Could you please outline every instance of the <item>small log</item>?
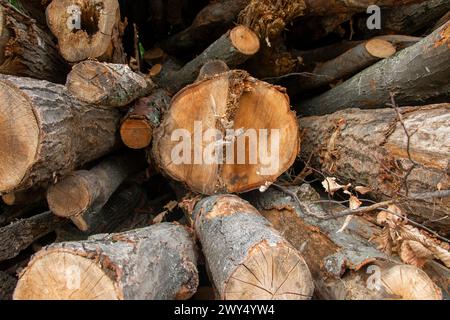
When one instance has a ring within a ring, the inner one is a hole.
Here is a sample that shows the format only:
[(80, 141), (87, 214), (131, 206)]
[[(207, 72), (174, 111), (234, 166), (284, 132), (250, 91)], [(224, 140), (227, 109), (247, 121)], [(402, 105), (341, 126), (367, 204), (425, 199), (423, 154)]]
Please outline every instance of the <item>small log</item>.
[(118, 0), (105, 0), (99, 1), (83, 0), (79, 0), (75, 3), (71, 0), (54, 0), (48, 6), (46, 12), (48, 26), (58, 40), (59, 49), (63, 57), (70, 62), (79, 62), (90, 58), (115, 63), (125, 63), (126, 59), (121, 40), (124, 27), (120, 20), (120, 10)]
[(19, 255), (21, 251), (29, 247), (34, 242), (40, 238), (56, 230), (56, 229), (67, 223), (67, 220), (56, 217), (50, 212), (46, 212), (41, 214), (14, 222), (7, 226), (0, 229), (0, 261), (11, 259)]
[(260, 45), (258, 37), (249, 29), (243, 26), (236, 26), (221, 37), (208, 47), (205, 51), (176, 72), (170, 72), (158, 82), (164, 88), (174, 94), (187, 85), (193, 83), (198, 76), (200, 70), (204, 64), (210, 60), (222, 60), (232, 69), (238, 66), (247, 60), (251, 56), (258, 52)]
[(170, 98), (167, 92), (162, 89), (156, 89), (150, 96), (139, 99), (129, 111), (122, 121), (120, 132), (121, 138), (125, 145), (132, 149), (143, 149), (149, 146), (152, 140), (153, 134), (153, 130), (158, 127), (161, 121), (162, 114), (168, 110), (170, 103)]
[(2, 199), (5, 204), (9, 206), (16, 206), (27, 205), (39, 202), (45, 198), (45, 189), (39, 188), (32, 188), (28, 190), (3, 194)]
[(302, 114), (311, 115), (320, 115), (333, 112), (347, 108), (360, 108), (365, 109), (378, 108), (390, 103), (390, 92), (397, 92), (396, 101), (400, 106), (411, 105), (416, 105), (439, 102), (445, 102), (450, 97), (450, 63), (450, 21), (443, 26), (416, 44), (403, 50), (393, 57), (381, 61), (366, 69), (340, 85), (317, 97), (303, 102), (299, 110)]
[(12, 300), (13, 293), (17, 283), (17, 279), (10, 275), (4, 272), (0, 271), (0, 300)]
[(361, 217), (354, 217), (344, 231), (339, 231), (343, 226), (345, 218), (341, 218), (334, 220), (323, 220), (318, 217), (344, 210), (343, 206), (326, 203), (321, 205), (316, 202), (321, 198), (312, 187), (306, 184), (299, 187), (287, 187), (289, 191), (297, 195), (300, 203), (281, 191), (270, 189), (264, 193), (250, 194), (251, 201), (260, 211), (289, 242), (302, 253), (311, 271), (314, 280), (316, 297), (320, 299), (341, 300), (375, 300), (384, 299), (429, 300), (442, 299), (441, 291), (423, 271), (415, 267), (401, 264), (395, 257), (388, 256), (375, 248), (375, 244), (367, 240), (380, 232), (380, 228)]
[(66, 75), (68, 71), (68, 67), (60, 55), (52, 37), (40, 28), (32, 19), (20, 12), (5, 0), (0, 0), (0, 73), (12, 75), (29, 77), (47, 80), (58, 83), (63, 83)]
[(201, 69), (200, 68), (199, 74), (196, 80), (198, 82), (217, 75), (221, 73), (227, 72), (231, 70), (229, 68), (228, 66), (224, 61), (220, 60), (211, 60), (207, 62), (206, 62)]
[(449, 11), (439, 19), (436, 23), (431, 30), (431, 31), (435, 31), (437, 29), (441, 27), (450, 20), (450, 11)]
[(25, 190), (37, 184), (44, 184), (49, 182), (53, 179), (66, 174), (86, 163), (102, 156), (113, 150), (117, 141), (116, 133), (121, 116), (117, 110), (103, 107), (94, 107), (81, 103), (68, 94), (64, 86), (27, 78), (21, 78), (3, 75), (0, 79), (0, 118), (5, 120), (0, 122), (0, 131), (8, 134), (1, 146), (0, 159), (0, 192), (5, 193), (16, 191)]
[(119, 156), (111, 157), (103, 161), (89, 171), (85, 170), (77, 171), (71, 174), (48, 189), (47, 196), (47, 201), (52, 212), (59, 217), (70, 218), (75, 225), (82, 231), (86, 231), (98, 224), (97, 220), (103, 218), (100, 212), (103, 207), (111, 196), (127, 177), (131, 174), (139, 171), (144, 167), (142, 163), (135, 158), (139, 155), (133, 154), (127, 154)]
[(71, 94), (81, 101), (92, 104), (109, 106), (114, 107), (122, 107), (126, 106), (136, 99), (143, 97), (151, 93), (155, 89), (155, 85), (150, 78), (143, 76), (132, 71), (128, 65), (104, 63), (88, 60), (75, 65), (67, 78), (66, 86)]
[[(94, 217), (94, 219), (90, 219), (89, 227), (88, 231), (84, 232), (70, 224), (65, 225), (55, 230), (57, 235), (56, 242), (61, 242), (87, 240), (91, 235), (107, 233), (107, 234), (127, 231), (123, 229), (127, 227), (129, 221), (135, 216), (134, 211), (146, 198), (143, 188), (134, 183), (124, 183), (110, 198), (103, 208)], [(149, 224), (141, 226), (144, 227)]]
[[(198, 13), (193, 22), (188, 28), (170, 37), (162, 42), (161, 45), (166, 51), (172, 54), (178, 54), (197, 47), (203, 43), (211, 43), (216, 39), (226, 32), (229, 28), (233, 26), (233, 22), (236, 18), (241, 10), (245, 8), (249, 0), (223, 0), (219, 1), (215, 1), (209, 4)], [(206, 48), (200, 48), (201, 51)]]
[(293, 95), (306, 92), (326, 86), (348, 78), (370, 66), (380, 60), (390, 57), (396, 53), (396, 49), (394, 45), (387, 41), (378, 39), (373, 39), (356, 46), (347, 51), (341, 55), (331, 60), (318, 65), (314, 68), (313, 72), (306, 75), (300, 74), (295, 77), (291, 77), (288, 84), (282, 83), (289, 89), (289, 93)]
[(195, 207), (193, 214), (194, 224), (197, 236), (200, 240), (212, 281), (220, 299), (233, 300), (275, 299), (280, 300), (305, 300), (310, 299), (314, 291), (314, 287), (309, 269), (299, 252), (292, 247), (279, 233), (274, 230), (269, 222), (259, 214), (257, 210), (247, 202), (233, 195), (221, 195), (203, 199)]
[[(116, 234), (95, 236), (86, 241), (55, 244), (45, 248), (37, 253), (20, 276), (13, 298), (17, 300), (56, 300), (156, 300), (188, 299), (194, 294), (198, 286), (197, 255), (192, 233), (186, 228), (180, 225), (168, 223), (164, 223), (142, 229)], [(43, 288), (42, 283), (46, 284)]]
[(289, 97), (279, 87), (275, 87), (251, 77), (244, 71), (229, 71), (186, 87), (173, 98), (168, 112), (160, 127), (154, 131), (154, 141), (152, 150), (153, 162), (161, 171), (175, 180), (185, 183), (191, 190), (208, 195), (221, 192), (239, 193), (263, 187), (274, 181), (293, 164), (299, 150), (299, 132), (295, 114), (290, 109)]
[[(414, 199), (414, 194), (418, 194), (436, 191), (440, 188), (445, 190), (450, 188), (450, 180), (448, 174), (448, 155), (450, 151), (450, 132), (448, 124), (450, 120), (450, 104), (441, 104), (421, 107), (401, 108), (401, 122), (395, 110), (391, 109), (363, 110), (351, 109), (324, 116), (300, 118), (299, 122), (303, 130), (302, 150), (301, 158), (314, 168), (323, 172), (326, 176), (338, 178), (342, 182), (351, 183), (355, 186), (365, 186), (372, 189), (371, 195), (379, 200), (389, 198), (402, 198), (401, 204), (406, 213), (420, 222), (428, 221), (427, 225), (446, 234), (450, 233), (449, 203), (448, 198), (422, 200)], [(408, 141), (402, 121), (411, 137)], [(411, 197), (403, 199), (406, 195)]]

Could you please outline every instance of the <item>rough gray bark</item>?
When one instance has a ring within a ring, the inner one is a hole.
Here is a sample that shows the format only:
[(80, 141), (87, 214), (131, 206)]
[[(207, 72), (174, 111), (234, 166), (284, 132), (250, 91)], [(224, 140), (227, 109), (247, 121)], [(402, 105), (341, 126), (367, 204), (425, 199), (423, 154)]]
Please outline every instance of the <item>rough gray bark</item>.
[(360, 108), (364, 109), (379, 108), (390, 102), (390, 92), (396, 93), (396, 101), (400, 106), (411, 105), (422, 105), (427, 103), (444, 102), (450, 97), (450, 65), (447, 61), (450, 61), (450, 21), (446, 24), (416, 44), (400, 52), (393, 57), (381, 61), (366, 69), (340, 85), (317, 97), (303, 102), (298, 110), (301, 114), (312, 115), (319, 115), (333, 112), (347, 108)]
[(141, 161), (141, 154), (123, 154), (123, 155), (111, 157), (104, 160), (99, 164), (90, 170), (83, 170), (72, 173), (48, 189), (47, 196), (47, 200), (50, 210), (56, 215), (61, 217), (70, 218), (81, 231), (90, 231), (91, 227), (98, 224), (98, 219), (102, 219), (101, 210), (111, 196), (127, 177), (136, 172), (144, 168), (144, 160)]
[[(66, 225), (56, 230), (57, 238), (55, 242), (61, 242), (85, 240), (90, 236), (97, 234), (123, 232), (128, 225), (130, 220), (135, 216), (134, 211), (145, 199), (145, 193), (142, 187), (136, 184), (129, 184), (125, 183), (113, 194), (103, 208), (95, 215), (95, 219), (91, 219), (89, 223), (89, 230), (86, 232), (81, 231), (71, 224)], [(146, 215), (140, 214), (145, 220)], [(131, 221), (134, 229), (134, 221)], [(147, 225), (137, 226), (139, 227), (143, 227)]]
[(15, 278), (4, 272), (0, 271), (0, 300), (12, 300), (14, 289), (17, 283), (17, 281)]
[(251, 30), (243, 26), (237, 26), (226, 33), (212, 44), (202, 53), (184, 66), (180, 70), (164, 74), (164, 77), (158, 80), (160, 85), (172, 93), (176, 93), (185, 86), (194, 82), (198, 76), (200, 70), (207, 61), (212, 60), (222, 60), (232, 69), (243, 63), (251, 56), (259, 50), (259, 39)]
[(2, 121), (0, 125), (0, 131), (7, 135), (1, 147), (0, 166), (0, 191), (5, 193), (18, 190), (24, 190), (36, 184), (47, 183), (56, 178), (66, 174), (86, 163), (102, 156), (113, 150), (119, 140), (116, 134), (120, 120), (120, 112), (114, 109), (98, 106), (93, 107), (80, 102), (68, 94), (64, 86), (27, 78), (21, 78), (10, 76), (1, 76), (0, 81), (0, 117), (9, 121)]
[[(393, 198), (401, 198), (408, 195), (413, 198), (417, 194), (449, 189), (448, 161), (450, 152), (450, 132), (448, 124), (450, 120), (450, 104), (442, 104), (421, 107), (401, 108), (402, 120), (410, 137), (408, 152), (407, 135), (394, 109), (363, 110), (353, 109), (342, 111), (326, 116), (300, 118), (299, 123), (303, 133), (301, 158), (314, 168), (323, 172), (326, 176), (338, 178), (342, 183), (351, 183), (355, 186), (367, 186), (373, 190), (371, 194), (378, 199)], [(427, 225), (445, 234), (450, 232), (449, 201), (445, 198), (441, 199), (418, 200), (408, 199), (402, 202), (406, 213), (415, 220), (427, 221)]]
[[(375, 244), (367, 240), (373, 236), (379, 234), (380, 228), (361, 217), (354, 217), (345, 230), (340, 232), (346, 218), (323, 220), (314, 215), (322, 216), (343, 210), (342, 206), (334, 204), (322, 204), (314, 203), (321, 198), (312, 187), (306, 184), (299, 187), (289, 187), (289, 191), (296, 193), (300, 203), (287, 194), (271, 188), (266, 193), (256, 193), (249, 195), (251, 201), (258, 209), (291, 244), (301, 251), (312, 272), (316, 290), (316, 297), (320, 299), (343, 300), (406, 299), (442, 299), (440, 291), (422, 270), (409, 266), (405, 270), (413, 270), (410, 280), (410, 274), (404, 273), (405, 281), (403, 290), (390, 292), (390, 288), (384, 286), (385, 282), (384, 276), (395, 266), (403, 266), (397, 258), (385, 254), (376, 249)], [(381, 272), (380, 278), (381, 284), (379, 290), (370, 287), (371, 282), (370, 277), (372, 273), (369, 266), (377, 266)], [(418, 282), (424, 286), (419, 288), (419, 294), (414, 293)]]
[[(191, 231), (185, 227), (174, 223), (165, 223), (127, 232), (109, 235), (97, 235), (86, 241), (55, 244), (45, 248), (36, 254), (20, 277), (14, 296), (15, 300), (30, 299), (91, 299), (95, 297), (99, 299), (140, 300), (157, 300), (189, 299), (195, 292), (198, 286), (197, 255), (195, 245)], [(80, 286), (75, 286), (70, 289), (63, 284), (71, 280), (63, 276), (52, 279), (50, 274), (59, 266), (50, 263), (65, 256), (68, 262), (70, 257), (73, 263), (62, 264), (67, 270), (78, 262), (80, 266), (85, 263), (93, 266), (88, 269), (81, 269), (80, 278), (91, 277), (93, 283), (82, 282)], [(49, 291), (37, 290), (42, 281), (46, 281)], [(39, 269), (45, 265), (48, 273), (40, 276)]]
[(146, 96), (152, 92), (155, 88), (155, 84), (147, 77), (133, 72), (128, 65), (103, 63), (97, 61), (89, 60), (75, 65), (67, 78), (66, 86), (71, 94), (80, 100), (87, 103), (115, 107), (122, 107), (126, 106), (136, 99)]
[(17, 256), (23, 250), (30, 246), (34, 242), (40, 238), (50, 233), (67, 222), (67, 220), (56, 217), (50, 212), (46, 212), (32, 217), (20, 220), (0, 229), (0, 261), (11, 259)]
[[(206, 197), (195, 206), (193, 217), (196, 233), (202, 245), (202, 248), (213, 283), (221, 299), (310, 299), (314, 289), (308, 267), (299, 253), (276, 231), (272, 227), (268, 221), (259, 214), (257, 210), (247, 202), (235, 196), (229, 195)], [(272, 254), (270, 262), (263, 258)], [(277, 273), (270, 273), (271, 268), (276, 269)], [(257, 262), (263, 262), (262, 266)]]
[(32, 19), (20, 12), (5, 0), (0, 0), (0, 73), (12, 75), (29, 77), (47, 80), (58, 83), (63, 83), (66, 75), (68, 71), (68, 67), (60, 55), (57, 49), (53, 38), (38, 26)]

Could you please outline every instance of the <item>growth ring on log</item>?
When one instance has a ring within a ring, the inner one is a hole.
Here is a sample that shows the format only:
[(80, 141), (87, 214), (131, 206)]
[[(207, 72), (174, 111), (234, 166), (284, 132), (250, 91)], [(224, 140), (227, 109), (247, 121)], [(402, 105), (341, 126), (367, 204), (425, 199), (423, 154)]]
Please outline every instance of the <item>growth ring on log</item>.
[(0, 104), (4, 104), (8, 106), (2, 107), (0, 114), (0, 131), (2, 135), (2, 142), (0, 146), (0, 184), (0, 190), (11, 190), (20, 183), (33, 163), (38, 152), (39, 134), (40, 133), (38, 121), (33, 111), (33, 107), (25, 95), (15, 86), (10, 84), (6, 81), (0, 81)]
[(249, 32), (248, 28), (242, 25), (240, 25), (230, 30), (230, 38), (233, 45), (240, 52), (246, 55), (254, 55), (259, 51), (260, 47), (260, 42), (257, 36), (254, 32)]
[(188, 86), (181, 91), (173, 98), (170, 109), (161, 125), (154, 133), (153, 156), (157, 165), (169, 176), (184, 183), (194, 191), (206, 194), (213, 194), (221, 192), (239, 193), (265, 186), (273, 182), (294, 163), (299, 151), (300, 145), (299, 131), (295, 113), (291, 111), (289, 98), (281, 89), (251, 77), (245, 71), (230, 71)]

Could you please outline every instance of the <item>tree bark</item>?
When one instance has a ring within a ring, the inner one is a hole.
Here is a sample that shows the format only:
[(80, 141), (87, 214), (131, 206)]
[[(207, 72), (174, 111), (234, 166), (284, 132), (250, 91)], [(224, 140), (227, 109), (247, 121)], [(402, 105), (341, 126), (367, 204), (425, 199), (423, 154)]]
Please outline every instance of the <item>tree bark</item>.
[(230, 71), (196, 83), (185, 88), (172, 99), (171, 106), (162, 123), (154, 132), (154, 141), (152, 150), (153, 162), (161, 171), (175, 180), (183, 182), (193, 191), (209, 195), (222, 192), (240, 193), (266, 186), (274, 181), (292, 165), (299, 152), (299, 131), (295, 115), (290, 109), (289, 98), (280, 87), (275, 87), (252, 78), (245, 71)]
[(122, 121), (120, 132), (122, 140), (126, 146), (132, 149), (143, 149), (148, 147), (152, 140), (153, 134), (153, 130), (160, 125), (162, 115), (168, 110), (170, 103), (170, 98), (167, 92), (163, 89), (156, 89), (150, 96), (139, 99), (129, 111)]
[[(186, 29), (170, 37), (166, 40), (162, 42), (161, 46), (168, 52), (172, 54), (178, 54), (194, 48), (196, 48), (204, 43), (211, 43), (223, 34), (229, 29), (241, 10), (248, 4), (249, 0), (222, 0), (213, 2), (208, 5), (198, 13), (192, 24)], [(199, 49), (201, 50), (206, 49), (201, 47)]]
[(221, 195), (203, 199), (195, 207), (193, 214), (194, 224), (197, 236), (202, 244), (202, 248), (212, 280), (220, 299), (232, 300), (275, 299), (283, 300), (287, 299), (302, 300), (310, 299), (314, 291), (314, 287), (309, 269), (299, 252), (292, 247), (280, 234), (273, 229), (269, 222), (260, 215), (257, 210), (247, 202), (235, 196), (229, 195)]
[(151, 93), (155, 88), (155, 84), (147, 77), (136, 73), (131, 70), (128, 65), (103, 63), (95, 61), (89, 60), (76, 64), (68, 76), (66, 85), (69, 91), (73, 95), (78, 99), (86, 103), (116, 107), (123, 107), (128, 105), (135, 100)]
[(0, 300), (12, 300), (13, 293), (16, 285), (17, 284), (17, 280), (15, 278), (4, 272), (0, 271)]
[[(427, 225), (445, 234), (450, 233), (449, 199), (414, 200), (414, 194), (430, 192), (440, 189), (445, 190), (450, 188), (450, 181), (448, 173), (448, 156), (450, 152), (450, 133), (448, 124), (450, 120), (450, 104), (443, 104), (400, 109), (402, 121), (393, 109), (364, 110), (351, 109), (320, 117), (306, 117), (299, 120), (303, 132), (302, 159), (314, 168), (323, 172), (326, 176), (338, 178), (342, 182), (351, 183), (355, 186), (366, 186), (372, 189), (371, 195), (378, 199), (410, 197), (402, 200), (402, 206), (406, 213), (420, 222), (427, 221)], [(410, 138), (409, 140), (402, 124), (404, 124)]]
[[(88, 232), (79, 231), (81, 230), (70, 224), (65, 225), (56, 230), (57, 238), (55, 242), (77, 241), (86, 240), (91, 236), (97, 234), (107, 234), (127, 231), (122, 228), (127, 226), (129, 220), (133, 220), (135, 214), (134, 210), (144, 201), (146, 197), (143, 188), (136, 184), (132, 183), (124, 183), (110, 198), (103, 208), (98, 213), (90, 217)], [(143, 224), (141, 227), (148, 226)]]
[(0, 122), (0, 132), (6, 134), (4, 141), (1, 145), (0, 160), (0, 192), (5, 193), (16, 191), (25, 190), (36, 184), (45, 184), (58, 177), (66, 174), (86, 163), (102, 156), (113, 150), (118, 140), (116, 134), (121, 116), (117, 110), (100, 106), (94, 107), (81, 103), (68, 94), (64, 86), (54, 84), (44, 81), (8, 76), (2, 76), (0, 80), (0, 118), (5, 120)]
[(28, 247), (34, 242), (40, 238), (54, 231), (59, 227), (68, 222), (66, 220), (56, 217), (51, 212), (47, 212), (32, 217), (20, 220), (0, 229), (0, 261), (11, 259), (20, 254), (20, 252)]
[(139, 161), (136, 154), (123, 154), (125, 155), (111, 157), (105, 160), (90, 170), (76, 171), (49, 188), (47, 194), (47, 200), (50, 210), (58, 216), (71, 219), (78, 228), (82, 231), (88, 231), (93, 227), (98, 224), (98, 219), (102, 219), (101, 210), (111, 196), (128, 176), (144, 168), (143, 161)]
[[(380, 228), (361, 217), (354, 217), (344, 232), (339, 232), (344, 222), (345, 218), (333, 220), (322, 220), (315, 215), (321, 216), (342, 210), (342, 206), (330, 204), (320, 205), (314, 202), (320, 200), (320, 197), (311, 186), (305, 184), (300, 187), (290, 187), (289, 191), (296, 193), (300, 203), (280, 191), (271, 189), (264, 193), (251, 194), (252, 201), (259, 210), (294, 247), (301, 251), (312, 272), (316, 290), (316, 297), (320, 299), (343, 300), (404, 299), (408, 300), (435, 299), (442, 299), (442, 294), (425, 272), (415, 267), (403, 265), (395, 258), (389, 256), (377, 250), (367, 239), (379, 233)], [(380, 273), (371, 276), (375, 267)], [(379, 288), (370, 287), (370, 284), (379, 284)], [(380, 281), (372, 283), (374, 279)]]
[(347, 108), (360, 108), (364, 109), (379, 108), (390, 102), (390, 92), (396, 93), (396, 102), (401, 106), (440, 102), (445, 102), (450, 97), (450, 66), (448, 62), (450, 58), (450, 21), (443, 26), (416, 44), (400, 52), (393, 57), (379, 62), (363, 71), (340, 85), (317, 97), (303, 102), (298, 112), (309, 115), (320, 115), (333, 112)]
[(222, 60), (232, 69), (243, 63), (251, 56), (258, 52), (260, 46), (258, 37), (249, 29), (243, 26), (237, 26), (217, 40), (201, 54), (188, 63), (178, 71), (167, 73), (163, 78), (158, 81), (161, 87), (165, 88), (172, 93), (175, 93), (187, 85), (193, 83), (198, 76), (200, 70), (204, 64), (210, 60)]
[[(116, 63), (126, 63), (126, 58), (121, 41), (124, 27), (120, 20), (120, 10), (118, 0), (79, 0), (76, 4), (71, 0), (53, 0), (47, 8), (46, 13), (48, 26), (58, 40), (59, 48), (62, 56), (69, 62), (79, 62), (89, 58)], [(76, 21), (80, 21), (78, 26)]]
[(58, 83), (63, 83), (66, 75), (68, 71), (68, 67), (59, 54), (52, 37), (44, 31), (30, 18), (20, 12), (5, 0), (0, 1), (0, 73), (5, 74), (28, 77), (47, 80)]
[[(45, 248), (36, 254), (21, 275), (14, 294), (14, 300), (40, 299), (105, 300), (157, 300), (188, 299), (194, 294), (198, 286), (197, 255), (194, 241), (191, 232), (186, 228), (177, 224), (165, 223), (146, 228), (112, 235), (100, 235), (93, 237), (86, 241), (55, 244)], [(44, 289), (41, 283), (46, 283)]]
[(370, 66), (378, 61), (389, 57), (396, 53), (396, 49), (394, 45), (387, 41), (378, 39), (373, 39), (356, 46), (335, 58), (320, 64), (315, 67), (312, 73), (306, 75), (300, 74), (294, 77), (290, 77), (288, 84), (284, 83), (288, 89), (289, 93), (292, 95), (303, 93), (333, 84), (340, 80), (344, 80), (352, 76)]

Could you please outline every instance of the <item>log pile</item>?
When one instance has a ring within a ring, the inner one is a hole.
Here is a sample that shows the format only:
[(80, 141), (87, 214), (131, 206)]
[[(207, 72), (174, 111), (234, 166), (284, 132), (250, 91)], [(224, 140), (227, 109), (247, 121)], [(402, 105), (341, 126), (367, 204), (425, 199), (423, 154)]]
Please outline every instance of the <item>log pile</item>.
[(277, 0), (151, 1), (113, 0), (0, 0), (0, 132), (3, 138), (0, 153), (0, 299), (174, 300), (201, 299), (236, 300), (369, 300), (388, 299), (431, 300), (450, 299), (450, 37), (449, 2), (444, 0), (358, 1)]

